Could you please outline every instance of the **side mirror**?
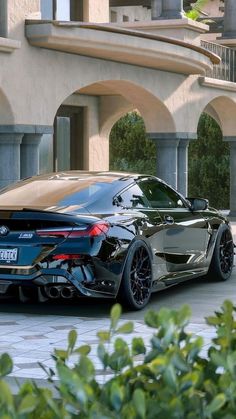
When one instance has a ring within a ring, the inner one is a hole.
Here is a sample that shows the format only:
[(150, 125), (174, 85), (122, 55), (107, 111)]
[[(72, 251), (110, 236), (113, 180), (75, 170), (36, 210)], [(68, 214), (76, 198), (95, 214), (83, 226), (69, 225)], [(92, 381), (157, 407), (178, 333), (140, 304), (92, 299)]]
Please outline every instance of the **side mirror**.
[(190, 207), (193, 212), (198, 211), (202, 211), (208, 209), (209, 205), (209, 201), (207, 199), (199, 198), (187, 198), (187, 199), (190, 203)]
[(120, 195), (117, 195), (114, 197), (113, 198), (112, 204), (116, 206), (121, 206), (122, 199)]

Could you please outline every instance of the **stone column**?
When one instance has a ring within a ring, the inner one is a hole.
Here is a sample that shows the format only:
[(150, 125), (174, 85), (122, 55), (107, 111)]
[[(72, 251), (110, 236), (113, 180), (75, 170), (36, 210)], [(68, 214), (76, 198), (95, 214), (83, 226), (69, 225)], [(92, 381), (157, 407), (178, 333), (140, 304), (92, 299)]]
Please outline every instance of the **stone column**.
[(229, 142), (230, 148), (230, 212), (230, 216), (236, 217), (236, 137), (224, 137), (223, 140)]
[(8, 5), (6, 0), (0, 0), (0, 37), (8, 37)]
[(162, 11), (160, 17), (157, 19), (182, 19), (184, 16), (183, 4), (183, 0), (162, 0)]
[(157, 149), (157, 176), (162, 179), (170, 185), (175, 188), (177, 188), (177, 169), (178, 149), (179, 139), (173, 134), (149, 134), (149, 137), (155, 142)]
[(42, 134), (25, 134), (23, 137), (21, 146), (20, 155), (21, 168), (20, 173), (21, 178), (25, 178), (36, 175), (39, 173), (39, 146), (42, 136)]
[(151, 12), (152, 20), (156, 20), (159, 19), (160, 16), (162, 11), (162, 0), (151, 0)]
[(189, 139), (180, 139), (178, 149), (178, 155), (177, 176), (177, 188), (180, 193), (186, 197), (188, 193), (188, 155)]
[(234, 0), (225, 0), (224, 10), (224, 30), (222, 35), (223, 39), (224, 37), (229, 38), (236, 38), (236, 1)]
[(0, 133), (0, 187), (4, 187), (11, 183), (20, 180), (20, 146), (22, 139), (23, 134), (15, 133), (8, 134), (6, 133)]

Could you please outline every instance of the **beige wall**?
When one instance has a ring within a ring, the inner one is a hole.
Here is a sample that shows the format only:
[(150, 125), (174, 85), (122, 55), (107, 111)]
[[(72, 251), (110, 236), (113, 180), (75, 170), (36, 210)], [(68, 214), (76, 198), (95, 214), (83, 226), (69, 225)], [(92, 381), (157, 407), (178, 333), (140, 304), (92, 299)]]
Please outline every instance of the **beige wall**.
[(109, 22), (109, 1), (107, 0), (84, 0), (83, 4), (84, 10), (84, 21), (88, 22), (92, 22), (99, 23)]
[[(85, 165), (87, 169), (108, 169), (109, 145), (108, 139), (110, 129), (117, 119), (129, 109), (138, 109), (144, 119), (146, 130), (153, 133), (196, 133), (199, 118), (204, 109), (210, 104), (209, 111), (213, 109), (221, 124), (224, 135), (236, 136), (236, 91), (225, 84), (209, 86), (200, 84), (198, 76), (192, 76), (135, 65), (38, 48), (31, 46), (24, 35), (25, 28), (24, 21), (26, 17), (34, 17), (39, 10), (39, 0), (22, 0), (20, 9), (18, 0), (9, 0), (9, 33), (10, 37), (21, 41), (21, 48), (9, 54), (1, 52), (0, 81), (0, 124), (5, 125), (10, 124), (53, 125), (54, 117), (60, 105), (72, 101), (79, 106), (86, 106), (86, 145), (84, 153)], [(104, 20), (108, 18), (107, 1), (90, 0), (88, 14), (93, 21)], [(102, 93), (98, 93), (91, 87), (90, 96), (79, 95), (80, 90), (99, 83)], [(171, 45), (165, 44), (165, 49), (162, 53), (168, 58), (168, 54), (174, 56), (176, 49)], [(134, 50), (141, 43), (135, 39)], [(191, 51), (185, 50), (185, 54), (189, 53), (189, 59), (191, 59)], [(103, 91), (109, 93), (107, 98)], [(126, 49), (125, 43), (121, 48)]]
[(16, 39), (20, 40), (24, 42), (26, 41), (25, 36), (24, 24), (23, 23), (25, 19), (40, 19), (41, 14), (40, 13), (40, 0), (8, 0), (8, 34), (9, 38)]
[(209, 15), (209, 17), (220, 17), (224, 14), (222, 10), (219, 8), (225, 4), (222, 1), (218, 0), (209, 0), (205, 6), (203, 7), (202, 8), (203, 11)]
[[(0, 70), (2, 85), (2, 102), (6, 104), (0, 114), (0, 123), (5, 124), (13, 123), (22, 124), (29, 124), (52, 125), (57, 110), (67, 97), (80, 89), (98, 82), (103, 83), (113, 92), (124, 97), (134, 108), (138, 108), (144, 117), (147, 129), (152, 132), (185, 131), (191, 131), (196, 124), (194, 122), (210, 100), (223, 94), (222, 90), (206, 87), (199, 85), (197, 76), (188, 76), (113, 62), (57, 52), (31, 47), (25, 48), (23, 44), (21, 50), (15, 52), (10, 55), (2, 54), (2, 64)], [(227, 91), (227, 96), (234, 101), (236, 97), (235, 92)]]
[(151, 11), (145, 7), (139, 6), (132, 6), (134, 7), (128, 6), (130, 7), (114, 7), (110, 8), (110, 21), (115, 21), (119, 23), (121, 23), (125, 21), (131, 21), (129, 22), (140, 21), (151, 20)]

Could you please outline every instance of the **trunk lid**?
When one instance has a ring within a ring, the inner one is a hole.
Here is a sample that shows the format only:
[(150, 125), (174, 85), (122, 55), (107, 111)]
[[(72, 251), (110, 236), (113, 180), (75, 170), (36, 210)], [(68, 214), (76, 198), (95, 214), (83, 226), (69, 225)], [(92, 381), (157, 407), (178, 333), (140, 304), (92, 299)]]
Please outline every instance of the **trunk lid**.
[(6, 211), (0, 209), (0, 267), (15, 266), (19, 266), (26, 267), (33, 266), (45, 258), (50, 253), (66, 241), (68, 236), (75, 230), (78, 232), (82, 232), (99, 219), (94, 217), (86, 216), (75, 216), (36, 210), (27, 209), (22, 211), (16, 210)]

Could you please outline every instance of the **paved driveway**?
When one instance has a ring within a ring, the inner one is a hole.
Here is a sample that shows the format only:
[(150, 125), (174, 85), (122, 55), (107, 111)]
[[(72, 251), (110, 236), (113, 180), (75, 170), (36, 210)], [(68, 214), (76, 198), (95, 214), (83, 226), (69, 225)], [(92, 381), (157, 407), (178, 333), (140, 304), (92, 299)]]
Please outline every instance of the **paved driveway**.
[[(55, 347), (63, 350), (66, 346), (68, 332), (73, 328), (77, 330), (79, 338), (78, 344), (89, 343), (92, 348), (91, 355), (97, 370), (97, 375), (103, 379), (100, 363), (96, 355), (96, 348), (98, 341), (96, 334), (100, 330), (106, 329), (109, 324), (109, 313), (112, 306), (112, 302), (89, 300), (79, 300), (75, 303), (35, 304), (28, 305), (15, 302), (2, 301), (0, 308), (0, 352), (8, 352), (14, 359), (14, 370), (11, 377), (28, 377), (36, 379), (44, 379), (46, 375), (36, 361), (40, 361), (47, 367), (54, 366), (50, 355)], [(236, 305), (236, 269), (235, 267), (232, 276), (228, 282), (207, 282), (201, 279), (196, 279), (153, 295), (150, 303), (146, 309), (141, 312), (131, 312), (125, 311), (122, 316), (123, 320), (133, 320), (135, 327), (134, 335), (143, 337), (147, 344), (152, 332), (145, 326), (143, 319), (145, 312), (151, 308), (158, 310), (162, 306), (177, 308), (187, 302), (192, 308), (192, 319), (189, 326), (189, 330), (204, 337), (205, 341), (204, 351), (206, 352), (209, 342), (213, 335), (213, 330), (205, 324), (204, 318), (214, 312), (222, 303), (226, 299), (231, 299)], [(128, 335), (124, 339), (131, 340), (132, 336)], [(236, 223), (233, 228), (236, 234)]]

